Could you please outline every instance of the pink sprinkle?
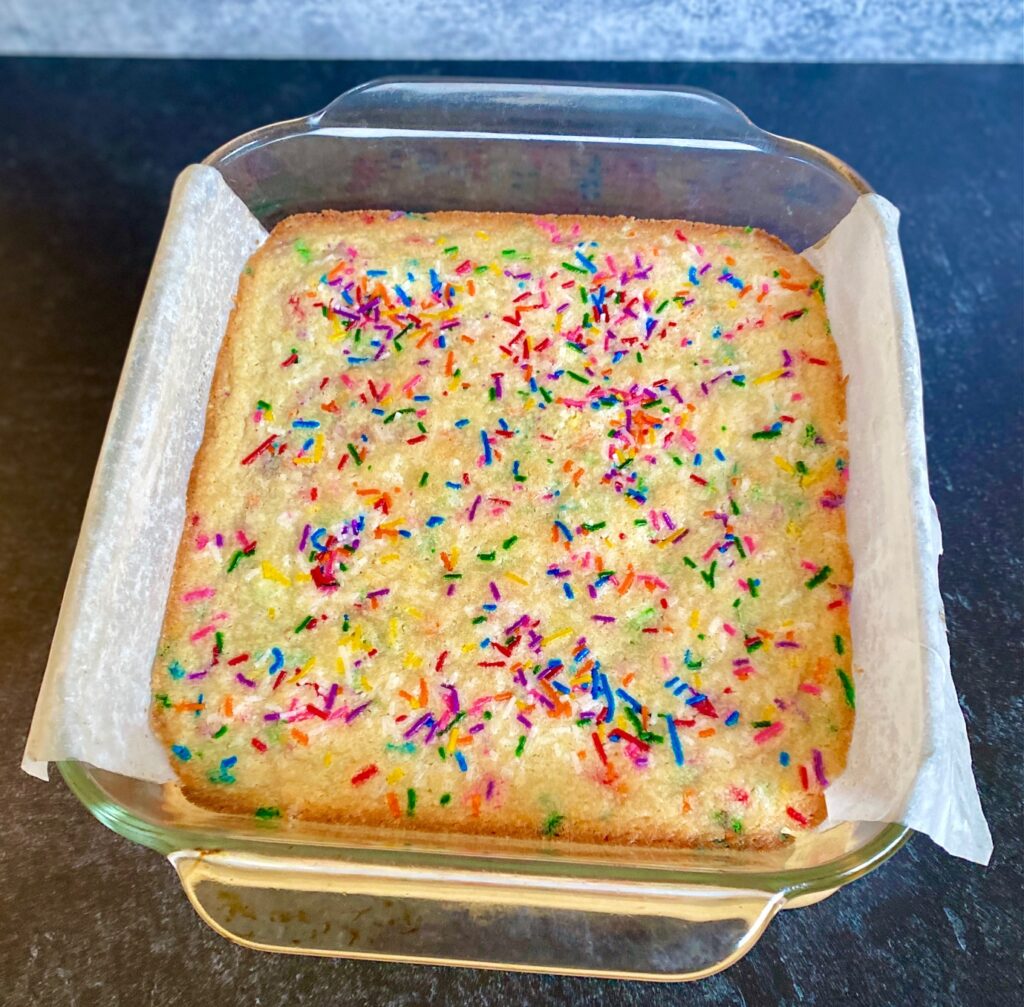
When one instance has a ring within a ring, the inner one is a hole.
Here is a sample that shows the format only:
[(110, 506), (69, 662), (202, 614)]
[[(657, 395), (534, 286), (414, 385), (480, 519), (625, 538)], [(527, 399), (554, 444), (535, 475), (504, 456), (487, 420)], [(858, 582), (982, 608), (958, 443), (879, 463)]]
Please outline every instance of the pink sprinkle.
[(210, 624), (203, 627), (191, 634), (190, 639), (193, 643), (215, 631), (215, 625)]
[(801, 565), (803, 568), (812, 572), (815, 572), (819, 569), (816, 565), (808, 561), (802, 561)]
[(748, 552), (751, 556), (755, 553), (756, 549), (754, 542), (750, 536), (744, 536), (743, 538)]
[(203, 534), (201, 534), (196, 537), (196, 547), (198, 551), (203, 550), (210, 541), (210, 536)]
[(216, 592), (212, 587), (198, 589), (185, 593), (181, 598), (182, 602), (189, 603), (214, 596)]
[(784, 725), (782, 721), (777, 721), (771, 725), (761, 730), (754, 735), (754, 742), (758, 744), (762, 744), (781, 733), (784, 729)]
[(801, 683), (799, 686), (799, 690), (803, 692), (818, 696), (821, 694), (821, 690), (818, 686), (808, 683)]
[(722, 627), (725, 632), (731, 636), (734, 636), (736, 632), (733, 626), (727, 623), (723, 623)]

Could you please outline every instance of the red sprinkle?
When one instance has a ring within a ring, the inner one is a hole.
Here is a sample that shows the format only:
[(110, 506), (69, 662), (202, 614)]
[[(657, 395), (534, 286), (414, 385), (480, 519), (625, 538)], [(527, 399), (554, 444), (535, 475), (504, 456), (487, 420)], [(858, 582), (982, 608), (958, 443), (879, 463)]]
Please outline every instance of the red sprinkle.
[(377, 774), (379, 771), (377, 764), (370, 764), (352, 776), (350, 781), (353, 786), (358, 786), (365, 782)]
[(808, 819), (801, 813), (790, 806), (787, 805), (786, 812), (788, 816), (802, 826), (806, 826), (808, 823)]
[(264, 753), (267, 749), (267, 745), (258, 739), (252, 737), (251, 741), (251, 745), (257, 750)]

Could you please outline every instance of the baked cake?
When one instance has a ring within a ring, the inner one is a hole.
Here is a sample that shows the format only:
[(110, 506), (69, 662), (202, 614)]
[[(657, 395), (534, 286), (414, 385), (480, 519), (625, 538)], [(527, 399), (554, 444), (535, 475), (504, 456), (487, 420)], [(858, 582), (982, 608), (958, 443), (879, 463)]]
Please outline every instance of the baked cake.
[(449, 212), (426, 215), (375, 211), (300, 215), (281, 222), (246, 267), (217, 366), (153, 677), (153, 720), (189, 801), (227, 812), (430, 830), (678, 846), (777, 844), (824, 819), (823, 792), (844, 766), (856, 699), (847, 619), (852, 572), (842, 512), (847, 479), (843, 372), (829, 329), (821, 277), (780, 241), (758, 230), (679, 221)]

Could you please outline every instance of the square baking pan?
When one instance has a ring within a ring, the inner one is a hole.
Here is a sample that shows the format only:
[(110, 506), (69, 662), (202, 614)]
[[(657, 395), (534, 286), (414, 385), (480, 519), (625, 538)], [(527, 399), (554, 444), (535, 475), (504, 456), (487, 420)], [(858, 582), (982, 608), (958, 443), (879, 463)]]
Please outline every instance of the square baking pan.
[[(678, 850), (579, 845), (558, 840), (510, 840), (279, 820), (262, 821), (206, 811), (186, 802), (175, 786), (146, 783), (73, 761), (59, 763), (67, 784), (100, 820), (118, 833), (169, 856), (197, 913), (221, 934), (251, 947), (312, 954), (647, 979), (693, 979), (721, 970), (749, 950), (777, 911), (815, 902), (881, 864), (905, 842), (910, 830), (894, 824), (846, 823), (796, 837), (778, 850)], [(377, 81), (347, 92), (317, 114), (257, 129), (228, 143), (206, 158), (265, 228), (303, 210), (378, 208), (616, 214), (653, 218), (681, 218), (763, 228), (800, 250), (826, 236), (870, 188), (848, 166), (814, 147), (763, 132), (728, 102), (706, 91), (433, 79)], [(142, 392), (132, 386), (132, 361), (157, 350), (134, 338), (110, 423)], [(95, 499), (123, 459), (109, 436), (91, 490)], [(106, 511), (90, 504), (78, 549), (86, 549)], [(76, 629), (62, 618), (55, 639)], [(148, 674), (151, 655), (140, 655), (140, 674)], [(177, 213), (177, 196), (169, 209), (168, 229)]]

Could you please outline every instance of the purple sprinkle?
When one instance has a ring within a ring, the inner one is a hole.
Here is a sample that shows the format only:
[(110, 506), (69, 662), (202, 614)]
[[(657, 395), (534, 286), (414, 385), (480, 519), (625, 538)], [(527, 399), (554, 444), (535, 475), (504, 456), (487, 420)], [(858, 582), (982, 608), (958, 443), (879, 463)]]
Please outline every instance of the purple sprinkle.
[(344, 719), (346, 723), (350, 723), (353, 720), (371, 704), (367, 702), (352, 710), (345, 715)]
[(429, 712), (422, 715), (413, 723), (413, 725), (404, 732), (403, 737), (407, 739), (411, 738), (414, 735), (425, 725), (433, 719)]
[(309, 535), (312, 529), (310, 525), (306, 524), (303, 530), (302, 536), (297, 550), (301, 553), (305, 551), (305, 547), (307, 543)]
[(281, 715), (277, 712), (272, 712), (264, 715), (263, 719), (266, 721), (275, 721), (279, 720)]
[(187, 676), (187, 680), (195, 680), (203, 678), (207, 676), (209, 670), (205, 670), (197, 672), (191, 673)]
[(592, 616), (592, 620), (604, 623), (614, 623), (616, 620), (616, 618), (611, 616), (605, 615), (596, 614)]
[(478, 495), (471, 506), (468, 517), (471, 522), (474, 520), (477, 509), (482, 499), (481, 495)]
[(471, 735), (475, 734), (484, 729), (485, 725), (482, 721), (469, 729), (468, 733)]
[(333, 683), (329, 691), (324, 704), (326, 710), (332, 710), (338, 691), (338, 683)]
[(222, 533), (217, 533), (215, 536), (215, 541), (217, 548), (222, 547), (224, 543), (224, 539)]
[(829, 782), (824, 773), (823, 757), (821, 751), (817, 749), (813, 749), (812, 753), (814, 770), (816, 779), (819, 785), (824, 788), (829, 786)]
[(366, 597), (371, 598), (382, 596), (390, 593), (390, 588), (385, 588), (379, 589), (368, 593)]
[(247, 678), (240, 672), (236, 674), (236, 679), (242, 684), (250, 688), (255, 688), (256, 684), (255, 681)]
[(527, 729), (531, 729), (533, 725), (522, 713), (517, 715), (517, 720), (523, 724)]
[(491, 580), (490, 585), (490, 589), (493, 597), (495, 601), (501, 601), (501, 596), (499, 590), (495, 582)]
[(798, 648), (801, 646), (799, 643), (792, 641), (787, 641), (784, 640), (775, 642), (775, 647), (780, 648)]

